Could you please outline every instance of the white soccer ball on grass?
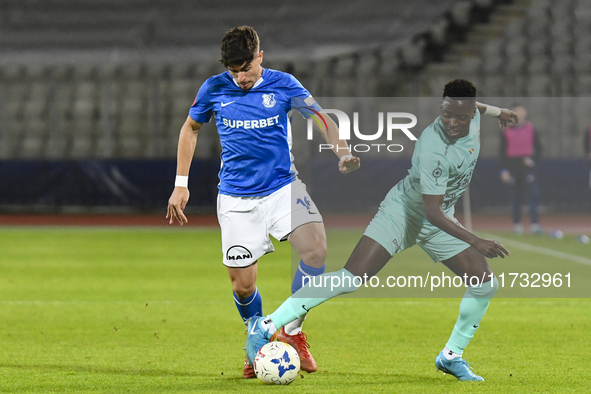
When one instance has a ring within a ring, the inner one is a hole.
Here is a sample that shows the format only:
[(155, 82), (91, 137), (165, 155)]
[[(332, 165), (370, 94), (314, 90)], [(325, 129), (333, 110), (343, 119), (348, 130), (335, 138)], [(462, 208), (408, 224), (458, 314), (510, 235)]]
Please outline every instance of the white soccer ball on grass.
[(294, 381), (297, 376), (300, 369), (300, 359), (295, 349), (291, 346), (283, 342), (275, 341), (266, 344), (260, 349), (255, 358), (254, 363), (254, 371), (259, 380), (266, 384), (287, 385)]

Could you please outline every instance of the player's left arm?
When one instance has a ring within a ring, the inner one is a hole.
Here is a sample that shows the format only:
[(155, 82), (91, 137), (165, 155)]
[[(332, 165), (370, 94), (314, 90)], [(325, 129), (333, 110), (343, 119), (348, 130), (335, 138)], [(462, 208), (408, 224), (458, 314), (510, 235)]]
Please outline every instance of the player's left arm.
[(509, 125), (514, 125), (520, 122), (519, 121), (517, 114), (509, 109), (496, 107), (491, 105), (483, 104), (485, 103), (476, 102), (477, 108), (480, 114), (484, 114), (492, 116), (497, 118), (499, 122), (500, 127), (505, 128)]
[(339, 136), (339, 129), (335, 122), (331, 119), (329, 115), (322, 111), (321, 107), (317, 104), (311, 95), (295, 77), (291, 74), (287, 74), (287, 96), (291, 98), (291, 108), (296, 109), (306, 118), (314, 113), (322, 119), (321, 125), (313, 122), (314, 129), (320, 132), (327, 144), (331, 145), (333, 151), (339, 159), (338, 168), (341, 173), (346, 174), (356, 170), (360, 167), (360, 159), (352, 155), (350, 149), (346, 140), (341, 140)]
[(499, 257), (503, 258), (510, 253), (502, 244), (496, 241), (482, 238), (460, 226), (444, 213), (442, 206), (444, 199), (444, 195), (432, 195), (422, 194), (424, 212), (426, 218), (430, 223), (449, 234), (469, 244), (486, 257), (491, 258)]
[(339, 159), (338, 168), (341, 173), (346, 174), (356, 170), (360, 167), (360, 158), (356, 157), (351, 154), (350, 149), (346, 140), (340, 139), (338, 126), (336, 124), (328, 114), (321, 112), (322, 117), (329, 129), (325, 128), (324, 123), (320, 125), (314, 121), (314, 129), (320, 132), (327, 144), (329, 144), (333, 147), (332, 149)]

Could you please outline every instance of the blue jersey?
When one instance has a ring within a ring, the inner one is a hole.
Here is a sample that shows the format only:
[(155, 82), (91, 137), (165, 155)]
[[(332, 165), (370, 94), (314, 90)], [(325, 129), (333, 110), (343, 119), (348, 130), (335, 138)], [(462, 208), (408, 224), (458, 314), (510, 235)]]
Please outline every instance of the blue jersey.
[[(292, 109), (307, 107), (317, 111), (321, 109), (308, 92), (294, 76), (277, 70), (263, 69), (262, 76), (249, 91), (241, 89), (227, 71), (208, 79), (201, 87), (189, 112), (190, 117), (197, 122), (207, 123), (214, 114), (222, 148), (219, 190), (221, 194), (240, 196), (259, 196), (268, 195), (293, 181), (297, 173), (293, 164), (291, 129), (291, 117)], [(299, 110), (306, 118), (311, 112)]]

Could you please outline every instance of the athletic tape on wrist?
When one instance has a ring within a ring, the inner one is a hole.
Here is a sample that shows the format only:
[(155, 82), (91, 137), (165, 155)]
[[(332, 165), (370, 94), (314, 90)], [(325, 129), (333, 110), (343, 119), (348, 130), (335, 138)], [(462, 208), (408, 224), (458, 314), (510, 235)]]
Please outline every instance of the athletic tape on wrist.
[(347, 155), (345, 155), (340, 158), (340, 162), (341, 161), (353, 158), (353, 155), (349, 154)]
[(175, 182), (175, 187), (183, 187), (187, 188), (188, 186), (188, 176), (176, 175)]
[(484, 113), (486, 115), (497, 117), (501, 114), (501, 110), (499, 107), (488, 105), (486, 105), (486, 109)]

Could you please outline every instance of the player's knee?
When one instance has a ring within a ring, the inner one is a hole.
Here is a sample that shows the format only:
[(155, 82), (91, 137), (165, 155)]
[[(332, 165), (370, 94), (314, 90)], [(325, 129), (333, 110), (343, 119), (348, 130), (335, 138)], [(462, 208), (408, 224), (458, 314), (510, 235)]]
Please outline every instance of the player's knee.
[(235, 294), (239, 299), (245, 299), (251, 296), (255, 292), (256, 288), (256, 283), (246, 283), (238, 281), (233, 281), (232, 283), (232, 287)]
[(492, 298), (498, 290), (499, 285), (496, 276), (493, 276), (493, 279), (490, 281), (482, 283), (482, 285), (471, 287), (469, 289), (473, 297), (478, 298)]
[(234, 292), (238, 298), (238, 299), (242, 300), (246, 299), (252, 295), (253, 294), (254, 294), (255, 289), (254, 287), (251, 289), (238, 289), (234, 288)]
[(327, 247), (326, 242), (318, 241), (312, 245), (300, 256), (306, 265), (316, 268), (322, 267), (325, 263), (326, 256), (327, 252)]

